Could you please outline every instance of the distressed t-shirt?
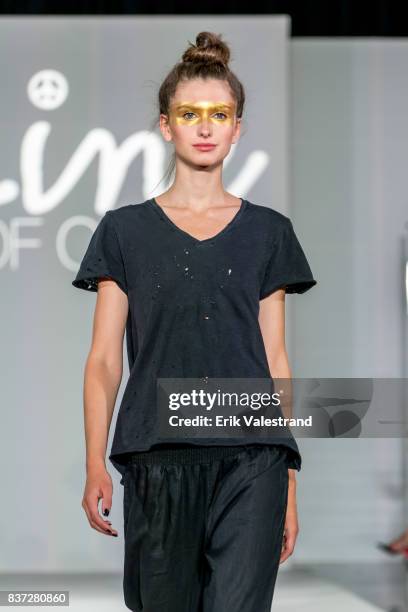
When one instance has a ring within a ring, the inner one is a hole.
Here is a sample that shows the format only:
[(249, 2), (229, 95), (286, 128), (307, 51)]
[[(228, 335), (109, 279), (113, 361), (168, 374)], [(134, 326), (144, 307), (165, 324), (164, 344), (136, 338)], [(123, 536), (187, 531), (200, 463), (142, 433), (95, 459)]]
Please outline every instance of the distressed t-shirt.
[[(93, 233), (77, 274), (72, 283), (75, 287), (96, 292), (99, 278), (106, 277), (113, 279), (127, 296), (129, 307), (126, 328), (126, 342), (129, 376), (120, 404), (109, 460), (123, 476), (130, 453), (146, 451), (171, 443), (212, 446), (248, 444), (240, 437), (167, 440), (160, 437), (158, 431), (156, 397), (157, 378), (271, 378), (259, 322), (259, 301), (279, 288), (286, 287), (286, 294), (303, 293), (316, 284), (307, 260), (289, 218), (276, 210), (241, 199), (241, 206), (231, 221), (217, 235), (201, 241), (177, 226), (153, 198), (140, 203), (126, 205), (106, 212)], [(301, 470), (301, 455), (291, 431), (288, 436), (251, 438), (251, 443), (285, 445), (289, 455), (289, 467)]]

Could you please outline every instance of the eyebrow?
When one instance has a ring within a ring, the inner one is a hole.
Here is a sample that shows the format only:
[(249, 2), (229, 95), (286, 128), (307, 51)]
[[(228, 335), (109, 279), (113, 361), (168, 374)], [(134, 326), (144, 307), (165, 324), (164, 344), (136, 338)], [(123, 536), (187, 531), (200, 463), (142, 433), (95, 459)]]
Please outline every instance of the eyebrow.
[[(175, 105), (175, 108), (180, 111), (186, 109), (193, 108), (197, 108), (197, 105), (193, 103), (189, 104), (187, 104)], [(220, 109), (230, 110), (233, 105), (229, 105), (224, 103), (215, 103), (211, 108), (216, 107), (214, 108), (222, 110)]]

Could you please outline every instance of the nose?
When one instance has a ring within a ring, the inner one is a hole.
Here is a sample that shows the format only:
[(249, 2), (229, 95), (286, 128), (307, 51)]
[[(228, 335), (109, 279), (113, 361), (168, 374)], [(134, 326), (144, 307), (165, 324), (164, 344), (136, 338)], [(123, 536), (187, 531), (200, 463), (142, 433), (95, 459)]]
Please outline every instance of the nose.
[(203, 135), (207, 135), (210, 134), (211, 131), (210, 126), (211, 126), (210, 122), (208, 118), (203, 118), (201, 122), (199, 124), (199, 133)]

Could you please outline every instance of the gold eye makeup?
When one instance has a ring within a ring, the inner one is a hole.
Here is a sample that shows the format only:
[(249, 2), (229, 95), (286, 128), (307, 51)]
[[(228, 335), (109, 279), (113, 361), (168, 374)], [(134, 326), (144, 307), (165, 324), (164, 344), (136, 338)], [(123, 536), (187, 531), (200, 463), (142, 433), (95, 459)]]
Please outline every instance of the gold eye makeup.
[(187, 101), (173, 105), (170, 109), (170, 118), (174, 120), (178, 125), (195, 125), (205, 119), (209, 119), (216, 124), (226, 124), (230, 125), (234, 123), (235, 109), (235, 104), (229, 104), (222, 102), (205, 101), (191, 102)]

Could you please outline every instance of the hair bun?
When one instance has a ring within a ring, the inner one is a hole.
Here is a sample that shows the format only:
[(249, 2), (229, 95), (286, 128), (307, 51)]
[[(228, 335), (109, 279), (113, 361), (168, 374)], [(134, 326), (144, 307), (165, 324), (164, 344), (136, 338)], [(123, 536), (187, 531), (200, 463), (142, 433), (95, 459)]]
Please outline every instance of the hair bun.
[(221, 40), (221, 36), (213, 33), (204, 31), (199, 33), (196, 37), (196, 43), (195, 45), (189, 41), (190, 46), (184, 53), (182, 57), (182, 62), (201, 63), (207, 62), (210, 63), (219, 63), (226, 67), (227, 67), (230, 59), (230, 53), (229, 48), (225, 42)]

